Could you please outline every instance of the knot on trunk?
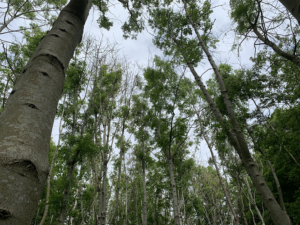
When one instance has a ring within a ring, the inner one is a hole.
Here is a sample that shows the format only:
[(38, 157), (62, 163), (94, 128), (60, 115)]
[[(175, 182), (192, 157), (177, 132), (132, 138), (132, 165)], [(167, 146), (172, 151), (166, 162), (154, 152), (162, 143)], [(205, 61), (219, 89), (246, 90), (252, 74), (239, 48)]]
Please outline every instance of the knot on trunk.
[(11, 217), (12, 215), (8, 210), (0, 209), (0, 219), (7, 219)]

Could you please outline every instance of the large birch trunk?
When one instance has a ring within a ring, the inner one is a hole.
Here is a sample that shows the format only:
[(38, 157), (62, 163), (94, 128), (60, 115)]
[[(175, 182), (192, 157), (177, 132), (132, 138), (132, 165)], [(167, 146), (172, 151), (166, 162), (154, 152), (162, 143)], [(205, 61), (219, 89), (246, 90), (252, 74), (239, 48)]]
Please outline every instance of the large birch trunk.
[(77, 45), (80, 42), (91, 1), (72, 0), (61, 12), (53, 27), (41, 41), (16, 83), (3, 111), (0, 117), (0, 210), (0, 224), (10, 225), (20, 224), (25, 225), (30, 223), (34, 214), (39, 201), (46, 181), (49, 168), (48, 155), (51, 132), (58, 102), (61, 95), (64, 83), (66, 69)]

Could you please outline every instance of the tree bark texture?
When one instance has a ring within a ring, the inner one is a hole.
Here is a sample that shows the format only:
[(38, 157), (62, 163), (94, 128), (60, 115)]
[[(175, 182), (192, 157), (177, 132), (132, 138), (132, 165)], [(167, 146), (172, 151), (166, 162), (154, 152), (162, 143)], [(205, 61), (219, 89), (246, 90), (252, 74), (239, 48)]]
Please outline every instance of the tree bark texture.
[(252, 141), (254, 144), (255, 148), (257, 148), (260, 153), (264, 156), (266, 162), (270, 169), (274, 179), (276, 186), (278, 194), (280, 205), (283, 211), (286, 213), (286, 210), (284, 202), (283, 195), (281, 190), (281, 186), (275, 170), (275, 169), (265, 153), (265, 151), (258, 146), (257, 145), (255, 142), (253, 137), (249, 131), (248, 129), (249, 136), (251, 137)]
[(279, 0), (287, 9), (297, 20), (300, 25), (300, 0)]
[(173, 205), (174, 221), (174, 225), (180, 225), (179, 207), (177, 195), (176, 185), (174, 173), (173, 164), (172, 158), (169, 155), (168, 160), (168, 165), (170, 177), (170, 183), (172, 191)]
[(48, 155), (51, 132), (58, 102), (62, 93), (64, 82), (66, 69), (77, 45), (81, 40), (84, 26), (88, 13), (89, 6), (92, 1), (72, 0), (61, 12), (58, 18), (49, 32), (43, 38), (18, 79), (8, 99), (0, 118), (0, 224), (10, 225), (21, 224), (23, 225), (30, 224), (41, 196), (47, 177), (49, 169)]

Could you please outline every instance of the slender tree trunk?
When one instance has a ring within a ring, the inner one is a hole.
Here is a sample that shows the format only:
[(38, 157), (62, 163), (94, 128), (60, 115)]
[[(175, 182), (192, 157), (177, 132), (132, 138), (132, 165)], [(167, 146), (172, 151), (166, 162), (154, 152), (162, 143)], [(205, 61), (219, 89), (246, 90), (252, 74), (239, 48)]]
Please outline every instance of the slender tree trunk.
[(142, 175), (143, 191), (143, 216), (142, 225), (147, 225), (147, 198), (146, 181), (146, 167), (145, 156), (146, 156), (144, 140), (143, 141), (143, 147), (142, 145), (143, 151), (142, 168)]
[[(72, 208), (72, 212), (73, 211), (76, 209), (78, 200), (77, 199), (76, 197), (74, 204)], [(69, 221), (70, 219), (70, 225), (73, 225), (73, 218), (71, 215)], [(75, 196), (79, 195), (78, 194), (79, 189), (77, 187)]]
[(169, 155), (168, 158), (168, 165), (170, 177), (170, 181), (172, 192), (173, 203), (174, 221), (175, 221), (174, 225), (180, 225), (179, 207), (178, 202), (176, 186), (175, 178), (174, 173), (172, 158)]
[(105, 225), (106, 221), (106, 198), (107, 192), (106, 194), (107, 178), (107, 160), (108, 162), (107, 155), (104, 159), (103, 174), (103, 179), (102, 190), (101, 195), (102, 193), (102, 202), (99, 204), (102, 204), (102, 208), (101, 206), (102, 212), (101, 210), (100, 216), (99, 225)]
[(124, 141), (125, 123), (126, 119), (128, 115), (126, 115), (123, 120), (122, 130), (121, 139), (122, 143), (121, 144), (119, 156), (119, 162), (118, 175), (116, 187), (115, 198), (115, 202), (114, 207), (112, 212), (112, 216), (109, 222), (110, 225), (113, 221), (117, 207), (118, 203), (119, 195), (120, 185), (121, 173), (122, 169), (122, 165), (123, 155), (125, 154), (125, 150), (123, 146), (124, 146)]
[[(257, 206), (256, 203), (255, 199), (252, 194), (251, 191), (251, 189), (248, 182), (247, 178), (245, 176), (244, 180), (246, 184), (249, 196), (249, 204), (251, 201), (251, 203), (254, 207), (261, 221), (262, 225), (265, 225), (265, 223), (260, 211)], [(250, 205), (249, 207), (251, 208)]]
[[(120, 186), (121, 172), (123, 156), (124, 152), (122, 151), (124, 151), (121, 147), (119, 157), (119, 162), (118, 175), (116, 187), (115, 196), (115, 202), (112, 213), (112, 216), (109, 223), (110, 224), (112, 223), (114, 218), (115, 214), (118, 204)], [(123, 140), (123, 135), (125, 134), (122, 134), (122, 138)]]
[[(79, 154), (82, 149), (77, 149), (77, 150), (73, 155), (71, 150), (71, 146), (70, 145), (69, 150), (70, 157), (67, 163), (68, 164), (67, 181), (67, 185), (64, 191), (63, 203), (62, 204), (61, 211), (57, 225), (63, 225), (65, 219), (67, 207), (67, 202), (69, 198), (71, 186), (71, 181), (73, 177), (73, 173), (76, 163), (77, 163)], [(82, 125), (81, 124), (80, 135), (82, 137), (84, 132), (90, 112), (91, 105), (93, 101), (95, 88), (96, 86), (96, 78), (93, 85), (91, 97), (90, 97), (88, 106), (85, 112)], [(77, 98), (77, 87), (76, 87), (74, 92), (73, 107), (74, 105), (73, 116), (73, 120), (72, 135), (74, 136), (76, 132), (75, 128), (77, 123), (77, 113), (75, 107), (76, 106), (78, 101)]]
[(213, 225), (217, 225), (216, 220), (216, 210), (214, 205), (213, 213), (213, 217), (212, 215), (213, 219)]
[(57, 225), (64, 225), (64, 222), (67, 210), (68, 202), (69, 196), (70, 198), (70, 193), (71, 181), (73, 176), (73, 172), (75, 165), (74, 161), (69, 161), (68, 164), (68, 168), (67, 177), (66, 179), (67, 185), (64, 191), (64, 193), (62, 205), (58, 221)]
[[(280, 225), (284, 224), (288, 225), (292, 223), (291, 222), (289, 217), (281, 208), (267, 184), (257, 165), (252, 156), (250, 152), (246, 141), (243, 133), (237, 120), (223, 80), (222, 76), (219, 71), (217, 66), (212, 57), (207, 47), (203, 41), (199, 32), (198, 31), (197, 26), (190, 17), (188, 13), (186, 0), (185, 3), (185, 8), (186, 14), (190, 22), (193, 27), (198, 39), (199, 44), (205, 53), (216, 75), (218, 82), (220, 86), (222, 96), (227, 109), (230, 120), (233, 127), (233, 133), (229, 131), (229, 138), (233, 146), (239, 155), (247, 172), (249, 175), (255, 187), (260, 194), (262, 199), (268, 210), (273, 221), (276, 225)], [(223, 117), (214, 103), (202, 82), (194, 68), (184, 54), (184, 58), (202, 91), (214, 114), (221, 123), (226, 130), (223, 120), (224, 121)]]
[(252, 218), (254, 225), (256, 225), (255, 218), (255, 217), (252, 210), (250, 200), (249, 203), (249, 209), (251, 213), (252, 217)]
[(270, 47), (279, 55), (290, 61), (297, 66), (300, 67), (300, 60), (298, 56), (299, 55), (294, 55), (290, 53), (284, 51), (278, 46), (277, 46), (275, 42), (273, 42), (270, 40), (268, 38), (265, 34), (262, 34), (260, 33), (256, 24), (254, 24), (253, 26), (252, 24), (253, 31), (262, 42), (266, 45)]
[[(93, 205), (95, 198), (97, 198), (97, 192), (95, 192), (89, 203), (89, 204), (85, 212), (84, 211), (84, 214), (82, 210), (82, 220), (80, 224), (80, 225), (84, 225), (84, 221), (88, 213)], [(82, 201), (81, 199), (81, 203), (82, 205)]]
[(239, 219), (232, 204), (231, 198), (229, 193), (223, 182), (222, 177), (221, 177), (219, 169), (215, 158), (212, 147), (209, 142), (204, 131), (204, 129), (202, 123), (201, 118), (199, 114), (194, 107), (195, 112), (198, 118), (198, 119), (200, 126), (201, 131), (204, 138), (210, 151), (212, 158), (213, 162), (215, 166), (218, 177), (223, 190), (226, 197), (227, 202), (229, 206), (231, 212), (234, 218), (235, 222), (236, 225), (240, 225), (239, 220)]
[(128, 220), (128, 186), (127, 181), (126, 177), (127, 179), (126, 164), (126, 156), (124, 159), (124, 165), (125, 181), (125, 222), (124, 224), (126, 225)]
[(245, 207), (243, 199), (243, 195), (241, 191), (241, 187), (240, 182), (237, 176), (238, 191), (239, 198), (241, 203), (241, 207), (240, 212), (241, 210), (244, 221), (245, 225), (248, 225), (247, 219), (245, 213)]
[[(83, 204), (82, 195), (81, 193), (80, 200), (80, 206), (81, 218), (85, 217), (84, 216), (83, 209)], [(94, 198), (94, 197), (95, 196), (91, 197)], [(96, 193), (96, 192), (95, 191), (95, 193)], [(89, 207), (88, 206), (88, 208), (89, 208)]]
[[(73, 173), (75, 165), (77, 162), (77, 157), (72, 155), (71, 145), (70, 147), (69, 145), (69, 158), (67, 162), (67, 172), (66, 185), (64, 191), (62, 204), (58, 221), (57, 225), (64, 225), (64, 221), (66, 216), (67, 208), (68, 204), (67, 203), (70, 196), (71, 182), (73, 177)], [(73, 102), (73, 112), (72, 131), (72, 135), (74, 136), (76, 132), (76, 129), (75, 129), (77, 122), (77, 113), (75, 109), (75, 107), (77, 104), (77, 89), (76, 87), (74, 91)]]
[(63, 88), (66, 69), (77, 45), (80, 42), (91, 1), (72, 0), (62, 11), (51, 29), (42, 40), (21, 74), (16, 83), (3, 111), (0, 116), (0, 191), (0, 224), (11, 225), (20, 224), (25, 225), (30, 224), (41, 196), (47, 177), (49, 169), (48, 156), (50, 138), (57, 105)]
[(99, 225), (105, 225), (106, 223), (106, 202), (107, 192), (106, 188), (107, 184), (107, 170), (108, 160), (109, 142), (110, 128), (110, 124), (111, 122), (109, 120), (108, 124), (107, 133), (105, 131), (104, 134), (106, 133), (106, 138), (104, 135), (104, 139), (105, 141), (104, 146), (104, 150), (103, 169), (103, 180), (101, 192), (101, 198), (102, 202), (99, 202), (99, 212), (98, 217), (100, 217), (99, 221)]
[(5, 106), (6, 98), (6, 94), (9, 84), (10, 80), (8, 79), (7, 79), (5, 87), (3, 92), (2, 107), (3, 109)]
[(300, 0), (279, 0), (287, 9), (297, 20), (300, 25)]
[(39, 214), (40, 208), (41, 207), (38, 207), (35, 219), (34, 218), (34, 222), (35, 220), (34, 225), (38, 224), (37, 223), (37, 218)]
[(137, 184), (135, 182), (135, 222), (138, 223), (138, 194), (139, 196)]
[[(199, 197), (200, 199), (201, 195), (202, 194), (204, 193), (200, 191), (198, 195), (197, 194), (195, 188), (195, 181), (196, 180), (192, 179), (193, 185), (193, 191), (194, 195)], [(211, 224), (209, 216), (206, 209), (205, 205), (203, 204), (202, 206), (204, 210), (203, 210), (208, 222), (208, 224)], [(200, 216), (201, 215), (197, 214), (199, 218), (200, 221)], [(196, 207), (195, 210), (197, 210)]]
[[(101, 225), (101, 216), (103, 209), (103, 185), (104, 181), (103, 180), (101, 185), (101, 183), (99, 183), (99, 187), (98, 192), (99, 190), (98, 208), (97, 220), (97, 224)], [(102, 158), (101, 175), (102, 173), (101, 177), (104, 179), (106, 179), (106, 175), (104, 178), (105, 171), (104, 170), (104, 156), (105, 152), (103, 152)], [(103, 124), (103, 129), (104, 127), (103, 134), (103, 145), (105, 149), (106, 143), (106, 126), (107, 125)]]
[(9, 19), (4, 22), (2, 26), (0, 26), (0, 33), (7, 27), (9, 23), (11, 23), (14, 19), (18, 18), (15, 16), (11, 16)]

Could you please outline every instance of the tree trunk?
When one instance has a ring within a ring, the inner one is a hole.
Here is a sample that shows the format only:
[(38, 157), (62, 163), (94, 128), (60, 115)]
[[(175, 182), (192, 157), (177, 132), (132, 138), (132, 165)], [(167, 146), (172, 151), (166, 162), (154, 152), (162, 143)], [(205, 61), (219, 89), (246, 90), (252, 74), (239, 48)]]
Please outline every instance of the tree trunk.
[(106, 221), (106, 197), (107, 175), (107, 171), (108, 159), (109, 144), (110, 126), (110, 120), (108, 123), (107, 134), (105, 131), (103, 141), (105, 141), (105, 143), (103, 143), (104, 147), (103, 169), (103, 181), (101, 191), (101, 202), (99, 202), (99, 212), (98, 216), (99, 220), (98, 221), (99, 225), (105, 225)]
[(101, 191), (102, 197), (102, 202), (99, 204), (102, 204), (102, 209), (100, 215), (99, 225), (105, 225), (106, 219), (106, 195), (107, 177), (107, 162), (108, 160), (106, 156), (104, 159), (103, 173), (103, 177), (102, 192)]
[[(62, 204), (61, 211), (57, 225), (63, 225), (66, 214), (67, 202), (69, 198), (70, 191), (71, 185), (71, 181), (73, 177), (73, 173), (74, 169), (75, 166), (78, 161), (78, 157), (80, 152), (82, 149), (77, 149), (77, 151), (72, 156), (71, 146), (69, 146), (70, 157), (67, 163), (68, 165), (67, 185), (64, 191), (63, 203)], [(88, 118), (90, 114), (90, 110), (94, 97), (94, 93), (96, 85), (96, 78), (93, 85), (91, 97), (90, 97), (88, 106), (84, 114), (83, 122), (81, 126), (80, 132), (80, 136), (82, 137), (84, 132), (85, 127), (87, 123)], [(73, 113), (73, 120), (72, 133), (73, 137), (76, 133), (76, 132), (75, 128), (77, 123), (77, 113), (75, 107), (76, 106), (78, 102), (77, 95), (77, 86), (74, 91), (74, 95), (73, 104), (74, 108)]]
[(202, 123), (201, 118), (198, 112), (194, 108), (196, 115), (197, 115), (200, 126), (201, 131), (204, 138), (211, 153), (212, 159), (215, 166), (218, 177), (223, 190), (226, 197), (227, 202), (229, 206), (231, 212), (234, 218), (235, 222), (236, 225), (240, 225), (238, 216), (237, 215), (233, 207), (230, 195), (228, 191), (223, 182), (222, 177), (219, 170), (216, 159), (215, 158), (212, 147), (209, 142), (208, 138), (207, 138), (205, 133), (204, 130)]
[(175, 181), (173, 165), (172, 158), (168, 156), (168, 165), (170, 177), (170, 182), (172, 191), (173, 203), (174, 221), (174, 225), (180, 225), (180, 218), (179, 213), (178, 200), (177, 196), (176, 185)]
[(2, 107), (0, 109), (5, 107), (6, 97), (6, 95), (8, 88), (10, 80), (7, 78), (6, 84), (3, 92)]
[[(243, 133), (237, 120), (223, 80), (223, 78), (219, 71), (217, 66), (212, 57), (207, 47), (203, 41), (199, 32), (198, 33), (197, 25), (193, 22), (188, 13), (187, 8), (186, 1), (185, 4), (185, 8), (186, 14), (190, 22), (193, 27), (198, 39), (199, 44), (205, 53), (216, 75), (218, 82), (220, 86), (222, 96), (227, 109), (229, 118), (233, 128), (233, 131), (228, 134), (231, 143), (239, 155), (247, 172), (249, 175), (255, 187), (260, 194), (262, 199), (268, 210), (273, 221), (276, 225), (280, 225), (284, 224), (288, 225), (292, 223), (291, 222), (289, 217), (281, 208), (267, 184), (257, 165), (252, 156), (250, 152), (246, 141)], [(184, 57), (187, 63), (196, 80), (202, 91), (213, 112), (217, 118), (221, 123), (225, 129), (229, 129), (224, 126), (224, 121), (223, 117), (214, 103), (202, 82), (198, 75), (193, 66), (185, 56)]]
[(297, 20), (300, 25), (300, 0), (279, 0), (287, 9)]
[[(103, 185), (104, 181), (101, 182), (103, 183), (99, 182), (99, 187), (98, 191), (99, 193), (98, 206), (97, 223), (95, 224), (100, 225), (101, 225), (101, 214), (103, 210), (102, 207), (103, 209)], [(104, 176), (105, 172), (104, 161), (104, 155), (102, 155), (102, 160), (101, 171), (99, 175), (99, 179), (101, 177), (104, 179), (106, 179), (106, 176)], [(103, 124), (103, 145), (105, 149), (106, 143), (105, 144), (106, 137), (106, 126), (107, 125)], [(104, 175), (101, 175), (102, 174)]]
[(145, 152), (145, 148), (144, 139), (143, 141), (143, 151), (142, 168), (142, 175), (143, 191), (143, 212), (142, 225), (147, 225), (147, 198), (146, 181), (146, 165), (145, 158), (146, 154)]
[(126, 165), (126, 158), (124, 158), (124, 165), (125, 181), (125, 220), (124, 225), (126, 225), (128, 220), (128, 190), (127, 181), (126, 176), (127, 178)]
[(244, 220), (244, 224), (247, 225), (248, 225), (247, 219), (245, 213), (245, 207), (243, 199), (243, 195), (241, 191), (241, 187), (240, 182), (238, 177), (237, 176), (238, 191), (238, 197), (240, 200), (241, 206), (240, 210), (242, 213), (243, 218)]
[[(256, 188), (261, 195), (263, 201), (267, 208), (270, 213), (271, 217), (273, 221), (276, 225), (287, 224), (287, 225), (291, 224), (290, 220), (287, 214), (285, 214), (276, 200), (273, 194), (267, 185), (263, 177), (251, 155), (245, 141), (241, 129), (235, 129), (236, 133), (241, 137), (243, 142), (242, 148), (238, 142), (238, 138), (229, 129), (228, 137), (231, 143), (239, 155), (247, 172)], [(208, 92), (191, 64), (189, 66), (191, 71), (194, 75), (197, 82), (204, 94), (214, 114), (222, 125), (224, 120), (215, 104), (211, 98)]]
[[(84, 221), (87, 215), (90, 211), (90, 210), (94, 203), (94, 201), (97, 197), (97, 193), (95, 190), (95, 192), (89, 203), (87, 208), (84, 213), (82, 211), (82, 220), (80, 224), (80, 225), (84, 225), (85, 222)], [(81, 205), (82, 203), (82, 198), (81, 200)]]
[[(77, 198), (75, 198), (75, 202), (72, 208), (72, 212), (73, 211), (76, 209), (77, 205), (77, 200), (78, 202)], [(74, 217), (70, 216), (70, 225), (73, 225), (73, 218)], [(76, 197), (78, 194), (79, 189), (77, 187), (75, 195)]]
[[(249, 203), (250, 205), (250, 201), (251, 203), (254, 207), (261, 221), (261, 224), (264, 225), (265, 225), (265, 223), (260, 211), (257, 206), (255, 199), (252, 194), (251, 191), (251, 189), (248, 182), (247, 178), (245, 177), (244, 179), (246, 184), (249, 196)], [(251, 207), (249, 206), (250, 208), (251, 211)]]
[(10, 23), (16, 18), (18, 17), (16, 16), (11, 16), (9, 19), (2, 23), (4, 24), (1, 26), (0, 27), (0, 33), (7, 27), (9, 23)]
[(119, 159), (119, 163), (118, 174), (116, 190), (115, 195), (115, 202), (114, 207), (112, 211), (112, 216), (110, 220), (109, 219), (109, 223), (110, 225), (113, 221), (115, 214), (117, 208), (118, 202), (119, 197), (120, 183), (122, 168), (122, 163), (123, 157), (125, 153), (124, 143), (124, 139), (125, 125), (126, 120), (128, 116), (128, 114), (123, 118), (122, 129), (121, 139), (122, 143), (120, 148)]
[(67, 177), (66, 179), (67, 185), (64, 191), (64, 193), (62, 205), (58, 221), (57, 225), (64, 225), (64, 222), (66, 214), (68, 204), (67, 202), (70, 196), (70, 192), (71, 182), (73, 176), (73, 172), (75, 165), (74, 161), (70, 161), (69, 163), (68, 161), (68, 168)]
[[(67, 172), (66, 185), (64, 191), (62, 204), (58, 221), (57, 225), (64, 225), (64, 222), (67, 210), (67, 203), (70, 196), (71, 182), (72, 181), (74, 168), (77, 162), (77, 158), (76, 156), (72, 156), (72, 153), (71, 146), (69, 146), (69, 158), (67, 162)], [(77, 104), (77, 89), (76, 87), (74, 91), (73, 102), (73, 110), (72, 115), (73, 113), (72, 130), (72, 135), (74, 136), (76, 132), (75, 128), (77, 123), (77, 112), (75, 111), (75, 107)]]
[[(124, 151), (123, 147), (121, 147), (119, 155), (119, 162), (118, 175), (116, 187), (115, 198), (115, 202), (114, 207), (112, 212), (112, 216), (109, 222), (110, 225), (113, 221), (118, 204), (119, 195), (120, 185), (121, 174), (122, 170), (121, 172), (122, 167), (122, 163)], [(122, 139), (123, 142), (124, 131), (124, 127), (125, 128), (123, 124)]]
[(290, 61), (297, 66), (300, 67), (300, 60), (298, 56), (293, 54), (291, 54), (282, 50), (275, 42), (273, 42), (270, 40), (268, 38), (265, 34), (261, 34), (258, 29), (257, 25), (254, 24), (252, 27), (253, 28), (253, 32), (257, 35), (258, 39), (259, 39), (266, 45), (270, 47), (279, 55), (285, 58)]
[(275, 170), (275, 169), (265, 153), (265, 151), (260, 148), (254, 141), (254, 140), (253, 136), (252, 136), (250, 131), (247, 128), (250, 137), (251, 137), (253, 144), (254, 142), (254, 147), (263, 155), (272, 173), (276, 186), (278, 193), (280, 205), (283, 211), (286, 213), (286, 210), (284, 202), (283, 195), (281, 190), (281, 186)]
[(91, 1), (72, 0), (61, 12), (53, 27), (42, 40), (18, 79), (9, 98), (3, 111), (0, 116), (0, 147), (1, 151), (0, 156), (0, 224), (10, 225), (19, 224), (25, 225), (30, 224), (41, 196), (47, 177), (49, 169), (48, 156), (49, 146), (52, 128), (58, 102), (63, 88), (66, 69), (77, 45), (80, 42)]

